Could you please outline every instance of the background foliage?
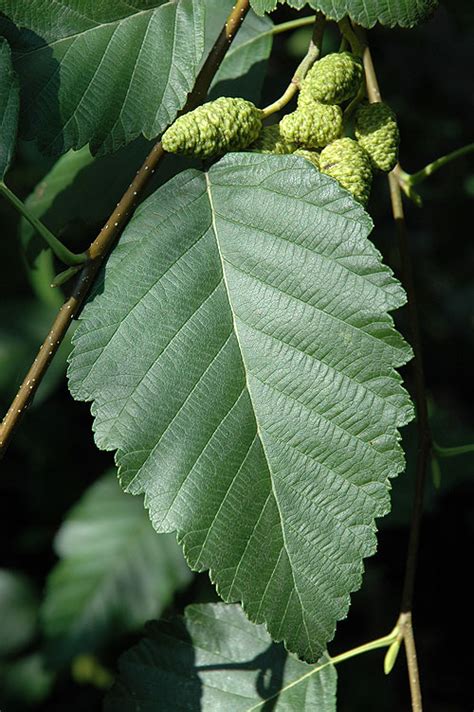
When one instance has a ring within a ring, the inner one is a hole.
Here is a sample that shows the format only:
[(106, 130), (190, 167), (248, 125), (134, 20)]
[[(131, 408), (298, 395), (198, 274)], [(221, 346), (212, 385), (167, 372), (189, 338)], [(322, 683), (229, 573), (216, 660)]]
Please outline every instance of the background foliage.
[[(59, 376), (44, 386), (41, 409), (36, 401), (13, 442), (0, 479), (1, 567), (22, 577), (0, 588), (1, 603), (8, 600), (8, 585), (21, 586), (22, 592), (17, 628), (11, 635), (12, 647), (1, 651), (2, 707), (13, 711), (33, 702), (44, 711), (100, 709), (104, 680), (103, 669), (113, 670), (118, 654), (137, 640), (135, 631), (106, 641), (91, 659), (54, 675), (43, 673), (39, 658), (47, 653), (41, 628), (39, 606), (48, 575), (57, 562), (52, 542), (67, 512), (111, 465), (111, 457), (93, 446), (88, 408), (72, 402), (63, 383), (59, 359)], [(473, 163), (466, 160), (453, 164), (422, 187), (426, 205), (422, 214), (409, 207), (408, 216), (418, 286), (435, 438), (445, 445), (474, 440), (468, 416), (474, 396), (470, 374), (473, 352), (472, 280), (473, 246), (469, 236), (474, 188)], [(474, 19), (470, 2), (447, 3), (430, 23), (414, 31), (374, 29), (372, 43), (384, 94), (400, 115), (403, 140), (401, 159), (406, 170), (416, 169), (434, 157), (472, 140), (470, 118), (474, 109), (472, 93), (467, 91)], [(439, 614), (447, 608), (470, 610), (469, 589), (454, 585), (466, 563), (460, 544), (472, 541), (473, 507), (472, 460), (468, 457), (443, 461), (440, 490), (429, 485), (415, 613), (426, 704), (428, 710), (462, 712), (472, 703), (465, 682), (469, 674), (463, 627)], [(398, 602), (411, 488), (409, 473), (394, 484), (392, 515), (381, 523), (378, 554), (367, 561), (363, 588), (354, 597), (349, 619), (338, 626), (337, 646), (330, 648), (334, 654), (390, 629)], [(29, 314), (41, 309), (47, 321), (52, 307), (43, 300), (47, 272), (32, 282), (13, 234), (21, 227), (12, 211), (2, 201), (0, 208), (4, 228), (0, 292), (2, 302), (8, 299), (8, 318), (0, 318), (0, 362), (15, 366), (1, 382), (3, 408), (37, 345), (39, 317), (32, 317), (33, 335), (28, 341), (18, 338), (18, 329), (28, 331)], [(397, 668), (387, 680), (381, 673), (381, 652), (354, 660), (339, 669), (338, 708), (350, 712), (374, 709), (373, 699), (383, 699), (387, 712), (407, 708), (404, 671)], [(118, 190), (105, 191), (103, 205), (87, 199), (70, 209), (56, 201), (43, 206), (46, 224), (60, 229), (75, 250), (87, 245), (128, 179), (130, 166), (140, 162), (125, 156), (122, 167), (111, 170)], [(278, 36), (264, 88), (264, 104), (275, 97), (289, 82), (291, 68), (303, 52), (309, 36), (303, 30), (290, 37)], [(9, 181), (19, 194), (26, 197), (48, 174), (54, 162), (39, 155), (31, 144), (21, 142)], [(379, 182), (369, 207), (377, 227), (373, 238), (389, 264), (398, 272), (392, 225), (388, 215), (386, 186)], [(189, 602), (216, 600), (206, 576), (198, 575), (166, 610), (181, 613)], [(71, 169), (71, 198), (91, 185), (91, 162), (87, 157), (79, 170)], [(409, 461), (413, 462), (412, 429), (404, 434)], [(281, 21), (296, 16), (289, 8), (280, 8), (275, 18)], [(146, 151), (140, 140), (124, 151)], [(397, 317), (399, 328), (407, 334), (403, 311)], [(325, 42), (328, 50), (334, 38), (329, 32)], [(96, 160), (120, 161), (115, 155)]]

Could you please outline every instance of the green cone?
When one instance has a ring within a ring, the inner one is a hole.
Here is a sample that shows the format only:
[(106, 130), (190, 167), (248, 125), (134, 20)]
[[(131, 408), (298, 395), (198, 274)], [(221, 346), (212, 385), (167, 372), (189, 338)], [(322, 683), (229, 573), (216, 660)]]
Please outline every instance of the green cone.
[(358, 108), (355, 118), (355, 135), (361, 146), (366, 150), (370, 157), (372, 165), (375, 169), (385, 172), (391, 171), (397, 163), (400, 138), (395, 113), (387, 104), (381, 102), (372, 104), (364, 103)]
[(293, 153), (297, 147), (296, 144), (288, 142), (282, 137), (279, 124), (275, 124), (264, 128), (263, 129), (255, 142), (250, 145), (249, 150), (263, 153), (282, 154), (286, 154)]
[(300, 95), (302, 103), (308, 98), (327, 104), (339, 104), (354, 97), (358, 91), (362, 80), (363, 72), (361, 60), (349, 52), (328, 54), (312, 66), (302, 84)]
[(315, 168), (320, 169), (320, 155), (318, 152), (305, 149), (299, 149), (294, 152), (294, 155), (300, 156), (311, 162)]
[(283, 117), (280, 123), (280, 131), (285, 140), (309, 149), (322, 148), (341, 136), (343, 127), (342, 112), (339, 106), (327, 105), (316, 102), (312, 102), (304, 107), (300, 107), (294, 112)]
[(231, 151), (244, 149), (256, 139), (262, 129), (262, 112), (252, 103), (240, 98), (233, 98), (223, 97), (213, 101), (209, 102), (180, 117), (167, 129), (162, 138), (163, 148), (168, 152), (207, 158)]
[(320, 161), (320, 171), (334, 178), (353, 195), (356, 200), (365, 206), (368, 201), (372, 179), (372, 172), (369, 155), (357, 142), (350, 138), (343, 138), (333, 142), (321, 152)]

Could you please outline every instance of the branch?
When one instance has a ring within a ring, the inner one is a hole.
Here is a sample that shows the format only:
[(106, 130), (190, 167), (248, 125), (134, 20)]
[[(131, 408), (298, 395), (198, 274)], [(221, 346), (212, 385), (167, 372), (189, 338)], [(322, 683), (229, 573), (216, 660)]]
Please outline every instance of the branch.
[[(21, 417), (33, 398), (73, 319), (77, 315), (97, 276), (99, 269), (111, 248), (128, 221), (145, 187), (165, 153), (159, 140), (147, 156), (143, 165), (137, 172), (129, 187), (97, 237), (91, 244), (87, 251), (88, 260), (79, 274), (70, 296), (61, 307), (46, 338), (41, 346), (37, 355), (0, 427), (0, 459), (5, 452), (14, 431)], [(193, 109), (205, 99), (211, 83), (249, 9), (249, 0), (237, 0), (227, 20), (200, 71), (182, 113)]]
[[(408, 297), (408, 310), (412, 345), (414, 353), (413, 361), (418, 437), (415, 490), (401, 605), (401, 621), (409, 674), (413, 712), (421, 712), (422, 708), (420, 684), (416, 656), (416, 649), (412, 626), (411, 613), (413, 605), (414, 586), (419, 548), (421, 521), (423, 509), (424, 492), (431, 450), (431, 440), (423, 366), (420, 330), (412, 265), (400, 186), (394, 170), (388, 176), (393, 217), (396, 225), (399, 250), (401, 258), (403, 281)], [(364, 44), (363, 58), (369, 102), (381, 102), (381, 95), (370, 51), (366, 39), (365, 33), (358, 28), (358, 34)]]
[(277, 100), (263, 109), (263, 118), (266, 118), (272, 114), (280, 110), (290, 102), (300, 88), (301, 84), (307, 73), (320, 56), (326, 19), (321, 13), (316, 13), (314, 21), (314, 25), (312, 37), (306, 55), (298, 66), (293, 76), (289, 85), (283, 95)]
[(399, 167), (397, 174), (402, 190), (408, 194), (408, 192), (411, 187), (420, 183), (430, 176), (445, 165), (456, 159), (474, 152), (474, 143), (471, 143), (439, 158), (425, 166), (424, 168), (412, 174), (410, 174), (404, 171)]

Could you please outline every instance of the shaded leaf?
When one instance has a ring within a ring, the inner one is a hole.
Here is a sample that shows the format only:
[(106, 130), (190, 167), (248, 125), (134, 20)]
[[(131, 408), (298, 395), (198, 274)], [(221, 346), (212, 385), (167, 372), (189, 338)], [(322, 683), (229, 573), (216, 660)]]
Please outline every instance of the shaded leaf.
[(405, 363), (411, 354), (387, 313), (404, 303), (404, 293), (367, 238), (372, 226), (369, 216), (338, 184), (298, 157), (230, 154), (204, 174), (187, 170), (160, 189), (139, 208), (108, 263), (100, 293), (85, 309), (76, 336), (69, 374), (71, 392), (76, 399), (91, 400), (97, 446), (115, 451), (121, 482), (128, 493), (145, 493), (145, 502), (157, 531), (177, 531), (189, 563), (196, 570), (210, 569), (220, 595), (227, 601), (241, 601), (253, 622), (266, 622), (271, 635), (309, 661), (317, 660), (334, 633), (336, 621), (347, 614), (350, 592), (360, 587), (364, 557), (373, 553), (376, 545), (374, 518), (389, 512), (389, 479), (405, 467), (397, 428), (412, 417), (411, 403), (394, 368)]
[(61, 154), (71, 148), (79, 148), (90, 142), (92, 153), (113, 151), (143, 133), (148, 139), (157, 136), (175, 118), (193, 85), (203, 50), (203, 3), (196, 0), (180, 0), (169, 2), (162, 0), (142, 0), (92, 3), (87, 0), (40, 1), (35, 3), (0, 0), (0, 9), (19, 29), (4, 20), (0, 27), (9, 38), (14, 49), (14, 65), (20, 77), (22, 94), (21, 128), (24, 138), (35, 138), (44, 151)]
[(248, 712), (255, 710), (282, 712), (336, 712), (336, 670), (331, 664), (318, 671), (318, 667), (329, 661), (324, 655), (316, 666), (310, 666), (287, 654), (283, 646), (274, 644), (263, 626), (256, 626), (248, 622), (239, 606), (218, 604), (188, 606), (184, 618), (168, 622), (153, 622), (146, 627), (147, 636), (136, 646), (123, 655), (119, 663), (119, 678), (106, 699), (105, 712), (151, 712), (159, 708), (165, 710)]
[(0, 37), (0, 179), (2, 181), (9, 167), (13, 154), (16, 142), (18, 120), (19, 104), (19, 88), (18, 79), (12, 67), (10, 48), (6, 40)]
[[(10, 404), (23, 380), (26, 373), (37, 353), (39, 344), (43, 341), (45, 333), (47, 333), (56, 314), (56, 307), (33, 300), (9, 300), (0, 305), (0, 402), (6, 406)], [(30, 408), (36, 407), (46, 399), (56, 387), (64, 375), (66, 367), (66, 359), (70, 349), (70, 336), (67, 336), (63, 341), (57, 354), (47, 371)]]
[(17, 653), (23, 647), (31, 641), (36, 631), (38, 604), (37, 595), (29, 581), (23, 576), (5, 569), (0, 569), (0, 618), (1, 624), (0, 647), (0, 657)]
[(373, 27), (376, 22), (393, 27), (397, 25), (404, 27), (412, 27), (426, 20), (438, 6), (438, 0), (251, 0), (251, 4), (257, 13), (271, 12), (276, 8), (277, 3), (286, 4), (297, 9), (309, 6), (315, 10), (320, 10), (329, 18), (338, 21), (347, 15), (355, 22), (367, 28)]
[[(259, 102), (267, 65), (267, 61), (271, 51), (273, 37), (271, 32), (273, 24), (268, 17), (260, 17), (250, 10), (213, 81), (210, 92), (211, 99), (221, 96), (243, 97), (255, 103)], [(206, 51), (210, 49), (234, 3), (234, 0), (206, 0)]]
[(56, 550), (61, 559), (48, 578), (46, 595), (42, 608), (42, 621), (45, 632), (50, 641), (50, 657), (63, 665), (77, 653), (94, 651), (110, 639), (128, 631), (138, 629), (145, 621), (158, 615), (171, 600), (175, 592), (189, 581), (191, 575), (173, 536), (158, 536), (154, 531), (140, 501), (123, 494), (113, 474), (109, 473), (91, 487), (67, 517), (56, 538)]

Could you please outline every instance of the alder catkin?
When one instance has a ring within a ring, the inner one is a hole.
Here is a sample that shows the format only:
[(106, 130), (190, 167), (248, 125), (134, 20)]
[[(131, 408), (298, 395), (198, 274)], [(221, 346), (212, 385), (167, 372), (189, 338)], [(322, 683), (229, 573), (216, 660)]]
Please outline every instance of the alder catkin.
[(358, 109), (355, 116), (355, 136), (362, 147), (366, 150), (370, 157), (372, 165), (375, 169), (385, 172), (391, 171), (397, 163), (400, 138), (395, 112), (387, 105), (381, 101), (376, 103), (364, 103)]
[(368, 202), (372, 179), (372, 170), (369, 155), (355, 140), (346, 137), (335, 141), (325, 148), (320, 154), (320, 171), (336, 179), (340, 185), (350, 192), (358, 202), (364, 205)]
[(255, 142), (250, 145), (248, 150), (264, 153), (279, 154), (287, 154), (292, 153), (296, 150), (297, 146), (296, 144), (286, 141), (281, 134), (279, 123), (263, 128)]
[(361, 59), (348, 52), (340, 52), (327, 55), (315, 63), (306, 76), (302, 83), (300, 94), (300, 106), (310, 99), (327, 104), (339, 104), (354, 97), (357, 93), (361, 84), (363, 73)]
[(285, 140), (309, 149), (322, 148), (341, 136), (343, 128), (343, 117), (341, 107), (334, 105), (327, 105), (312, 101), (310, 103), (283, 117), (280, 123), (280, 131)]
[(319, 170), (320, 168), (320, 153), (306, 149), (299, 149), (294, 152), (294, 155), (303, 157), (304, 158), (313, 164), (313, 166)]
[(249, 101), (239, 98), (222, 97), (213, 101), (209, 102), (178, 118), (167, 130), (163, 135), (162, 142), (164, 150), (168, 152), (194, 156), (201, 158), (207, 158), (222, 154), (228, 151), (237, 151), (245, 148), (257, 138), (262, 128), (262, 111)]

